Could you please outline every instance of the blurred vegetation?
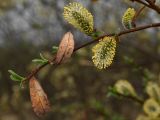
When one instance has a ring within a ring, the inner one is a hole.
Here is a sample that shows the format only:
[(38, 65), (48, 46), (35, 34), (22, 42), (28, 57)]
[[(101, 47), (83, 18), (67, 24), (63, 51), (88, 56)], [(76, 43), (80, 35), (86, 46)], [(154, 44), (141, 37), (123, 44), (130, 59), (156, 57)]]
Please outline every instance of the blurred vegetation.
[[(125, 120), (135, 120), (139, 114), (143, 112), (142, 106), (128, 99), (119, 99), (107, 96), (108, 86), (113, 86), (117, 80), (124, 79), (128, 80), (133, 85), (139, 96), (143, 95), (146, 84), (150, 81), (160, 82), (160, 36), (159, 29), (158, 28), (151, 30), (147, 30), (130, 34), (126, 36), (121, 37), (122, 41), (119, 43), (114, 62), (107, 70), (97, 70), (94, 66), (91, 59), (91, 46), (82, 49), (75, 53), (68, 62), (56, 68), (47, 66), (37, 75), (52, 104), (52, 109), (50, 113), (41, 119), (46, 120)], [(0, 83), (0, 120), (34, 120), (38, 119), (33, 112), (30, 101), (28, 85), (22, 89), (14, 82), (9, 79), (8, 69), (14, 69), (23, 76), (26, 75), (36, 66), (30, 62), (35, 58), (39, 57), (40, 52), (44, 54), (47, 58), (52, 58), (51, 51), (52, 46), (58, 44), (63, 34), (68, 31), (73, 31), (76, 41), (76, 46), (83, 44), (90, 40), (90, 38), (82, 34), (64, 21), (62, 15), (63, 7), (69, 1), (59, 0), (0, 0), (0, 10), (2, 14), (0, 16)], [(126, 8), (132, 6), (136, 8), (141, 7), (136, 4), (132, 4), (126, 0), (116, 1), (118, 0), (90, 0), (86, 1), (82, 0), (75, 0), (82, 3), (91, 11), (94, 16), (96, 27), (104, 33), (110, 33), (122, 30), (121, 17)], [(137, 24), (142, 24), (157, 21), (160, 17), (153, 11), (146, 9), (140, 17)], [(144, 98), (148, 98), (147, 94)]]

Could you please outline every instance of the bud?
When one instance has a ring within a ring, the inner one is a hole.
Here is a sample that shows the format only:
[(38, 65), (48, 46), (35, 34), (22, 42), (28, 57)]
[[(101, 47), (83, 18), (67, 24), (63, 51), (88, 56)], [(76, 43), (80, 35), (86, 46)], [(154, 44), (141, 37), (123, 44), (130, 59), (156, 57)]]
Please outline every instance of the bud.
[(118, 80), (116, 84), (115, 83), (115, 87), (118, 93), (125, 95), (137, 96), (137, 95), (134, 88), (133, 87), (127, 80)]
[(74, 40), (73, 36), (71, 32), (67, 32), (63, 37), (60, 43), (57, 53), (56, 57), (55, 62), (58, 64), (65, 61), (66, 59), (70, 58), (73, 52), (74, 48)]
[(34, 78), (31, 78), (29, 82), (30, 94), (32, 105), (33, 109), (37, 116), (41, 117), (42, 116), (46, 113), (50, 111), (50, 104), (46, 94), (43, 89), (39, 83), (36, 78), (32, 77)]

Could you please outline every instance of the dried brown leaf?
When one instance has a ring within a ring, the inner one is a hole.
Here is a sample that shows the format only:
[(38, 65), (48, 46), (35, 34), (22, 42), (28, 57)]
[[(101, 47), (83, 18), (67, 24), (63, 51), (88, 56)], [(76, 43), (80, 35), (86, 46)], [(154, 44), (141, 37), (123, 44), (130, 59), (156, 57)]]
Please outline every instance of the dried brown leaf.
[(60, 43), (59, 48), (57, 52), (56, 58), (55, 62), (58, 64), (65, 61), (66, 59), (70, 58), (73, 52), (74, 48), (74, 40), (73, 36), (71, 32), (67, 32), (63, 37)]
[(29, 82), (30, 94), (32, 105), (33, 109), (37, 116), (41, 117), (42, 116), (46, 113), (50, 111), (50, 104), (46, 94), (43, 89), (39, 83), (36, 78), (32, 77), (34, 78), (31, 78)]

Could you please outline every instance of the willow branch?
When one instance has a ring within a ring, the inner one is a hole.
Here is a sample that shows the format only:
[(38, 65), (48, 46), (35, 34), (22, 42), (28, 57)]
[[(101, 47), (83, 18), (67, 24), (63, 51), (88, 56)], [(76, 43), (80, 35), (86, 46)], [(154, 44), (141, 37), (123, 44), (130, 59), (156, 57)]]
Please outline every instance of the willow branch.
[[(149, 8), (153, 9), (155, 11), (159, 14), (160, 14), (160, 7), (159, 7), (156, 5), (152, 3), (153, 4), (149, 4), (140, 0), (131, 0), (133, 3), (135, 1), (136, 2), (144, 5)], [(150, 0), (148, 0), (148, 1), (149, 1)]]
[[(111, 33), (113, 34), (108, 34), (101, 36), (96, 39), (84, 44), (85, 45), (81, 45), (81, 46), (74, 49), (74, 52), (78, 51), (78, 50), (94, 43), (97, 43), (99, 39), (101, 39), (107, 36), (115, 36), (120, 37), (120, 36), (135, 32), (150, 28), (159, 27), (160, 27), (160, 23), (155, 23), (153, 24), (142, 26), (135, 28), (127, 30), (122, 31), (117, 34)], [(58, 66), (60, 64), (56, 65), (54, 62), (55, 60), (55, 56), (51, 61), (49, 61), (46, 63), (40, 66), (35, 69), (28, 75), (24, 81), (26, 81), (30, 79), (34, 76), (42, 69), (46, 66), (49, 65), (49, 64)]]
[(115, 35), (119, 37), (123, 35), (135, 32), (150, 28), (156, 27), (160, 27), (160, 23), (155, 23), (153, 24), (142, 26), (135, 28), (127, 30), (122, 31), (117, 34), (111, 33), (113, 34), (107, 34), (102, 36), (98, 38), (83, 45), (75, 49), (74, 51), (76, 51), (84, 47), (94, 43), (98, 42), (98, 40), (103, 38), (107, 36), (115, 36)]
[(117, 95), (122, 97), (125, 98), (135, 101), (142, 105), (144, 102), (145, 101), (141, 99), (133, 96), (120, 94), (121, 93), (116, 93)]
[(133, 29), (128, 29), (130, 30), (123, 31), (116, 35), (120, 36), (130, 33), (142, 30), (155, 27), (160, 27), (160, 23), (155, 23), (153, 24), (147, 25), (138, 27)]
[(130, 0), (134, 2), (134, 1), (138, 3), (142, 4), (150, 8), (150, 5), (140, 0)]
[(136, 13), (132, 21), (132, 22), (136, 27), (136, 24), (135, 23), (138, 17), (138, 15), (139, 17), (142, 12), (146, 7), (145, 5), (139, 9)]
[(160, 7), (157, 6), (154, 1), (148, 0), (146, 0), (153, 9), (156, 10), (159, 14), (160, 12)]

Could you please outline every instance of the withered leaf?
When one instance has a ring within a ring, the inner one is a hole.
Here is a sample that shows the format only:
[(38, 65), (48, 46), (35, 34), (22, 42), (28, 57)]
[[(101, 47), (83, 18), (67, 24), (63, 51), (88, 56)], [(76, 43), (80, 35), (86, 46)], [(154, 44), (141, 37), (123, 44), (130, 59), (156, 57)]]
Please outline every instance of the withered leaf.
[(50, 111), (50, 104), (46, 94), (43, 89), (39, 83), (36, 78), (32, 77), (34, 78), (31, 78), (29, 82), (30, 94), (32, 105), (33, 109), (37, 116), (41, 117), (42, 116), (46, 113)]
[(60, 43), (59, 48), (57, 52), (57, 53), (56, 57), (55, 62), (58, 64), (65, 61), (66, 59), (70, 58), (72, 54), (74, 49), (74, 43), (75, 45), (74, 40), (72, 33), (71, 32), (67, 32), (63, 37)]

